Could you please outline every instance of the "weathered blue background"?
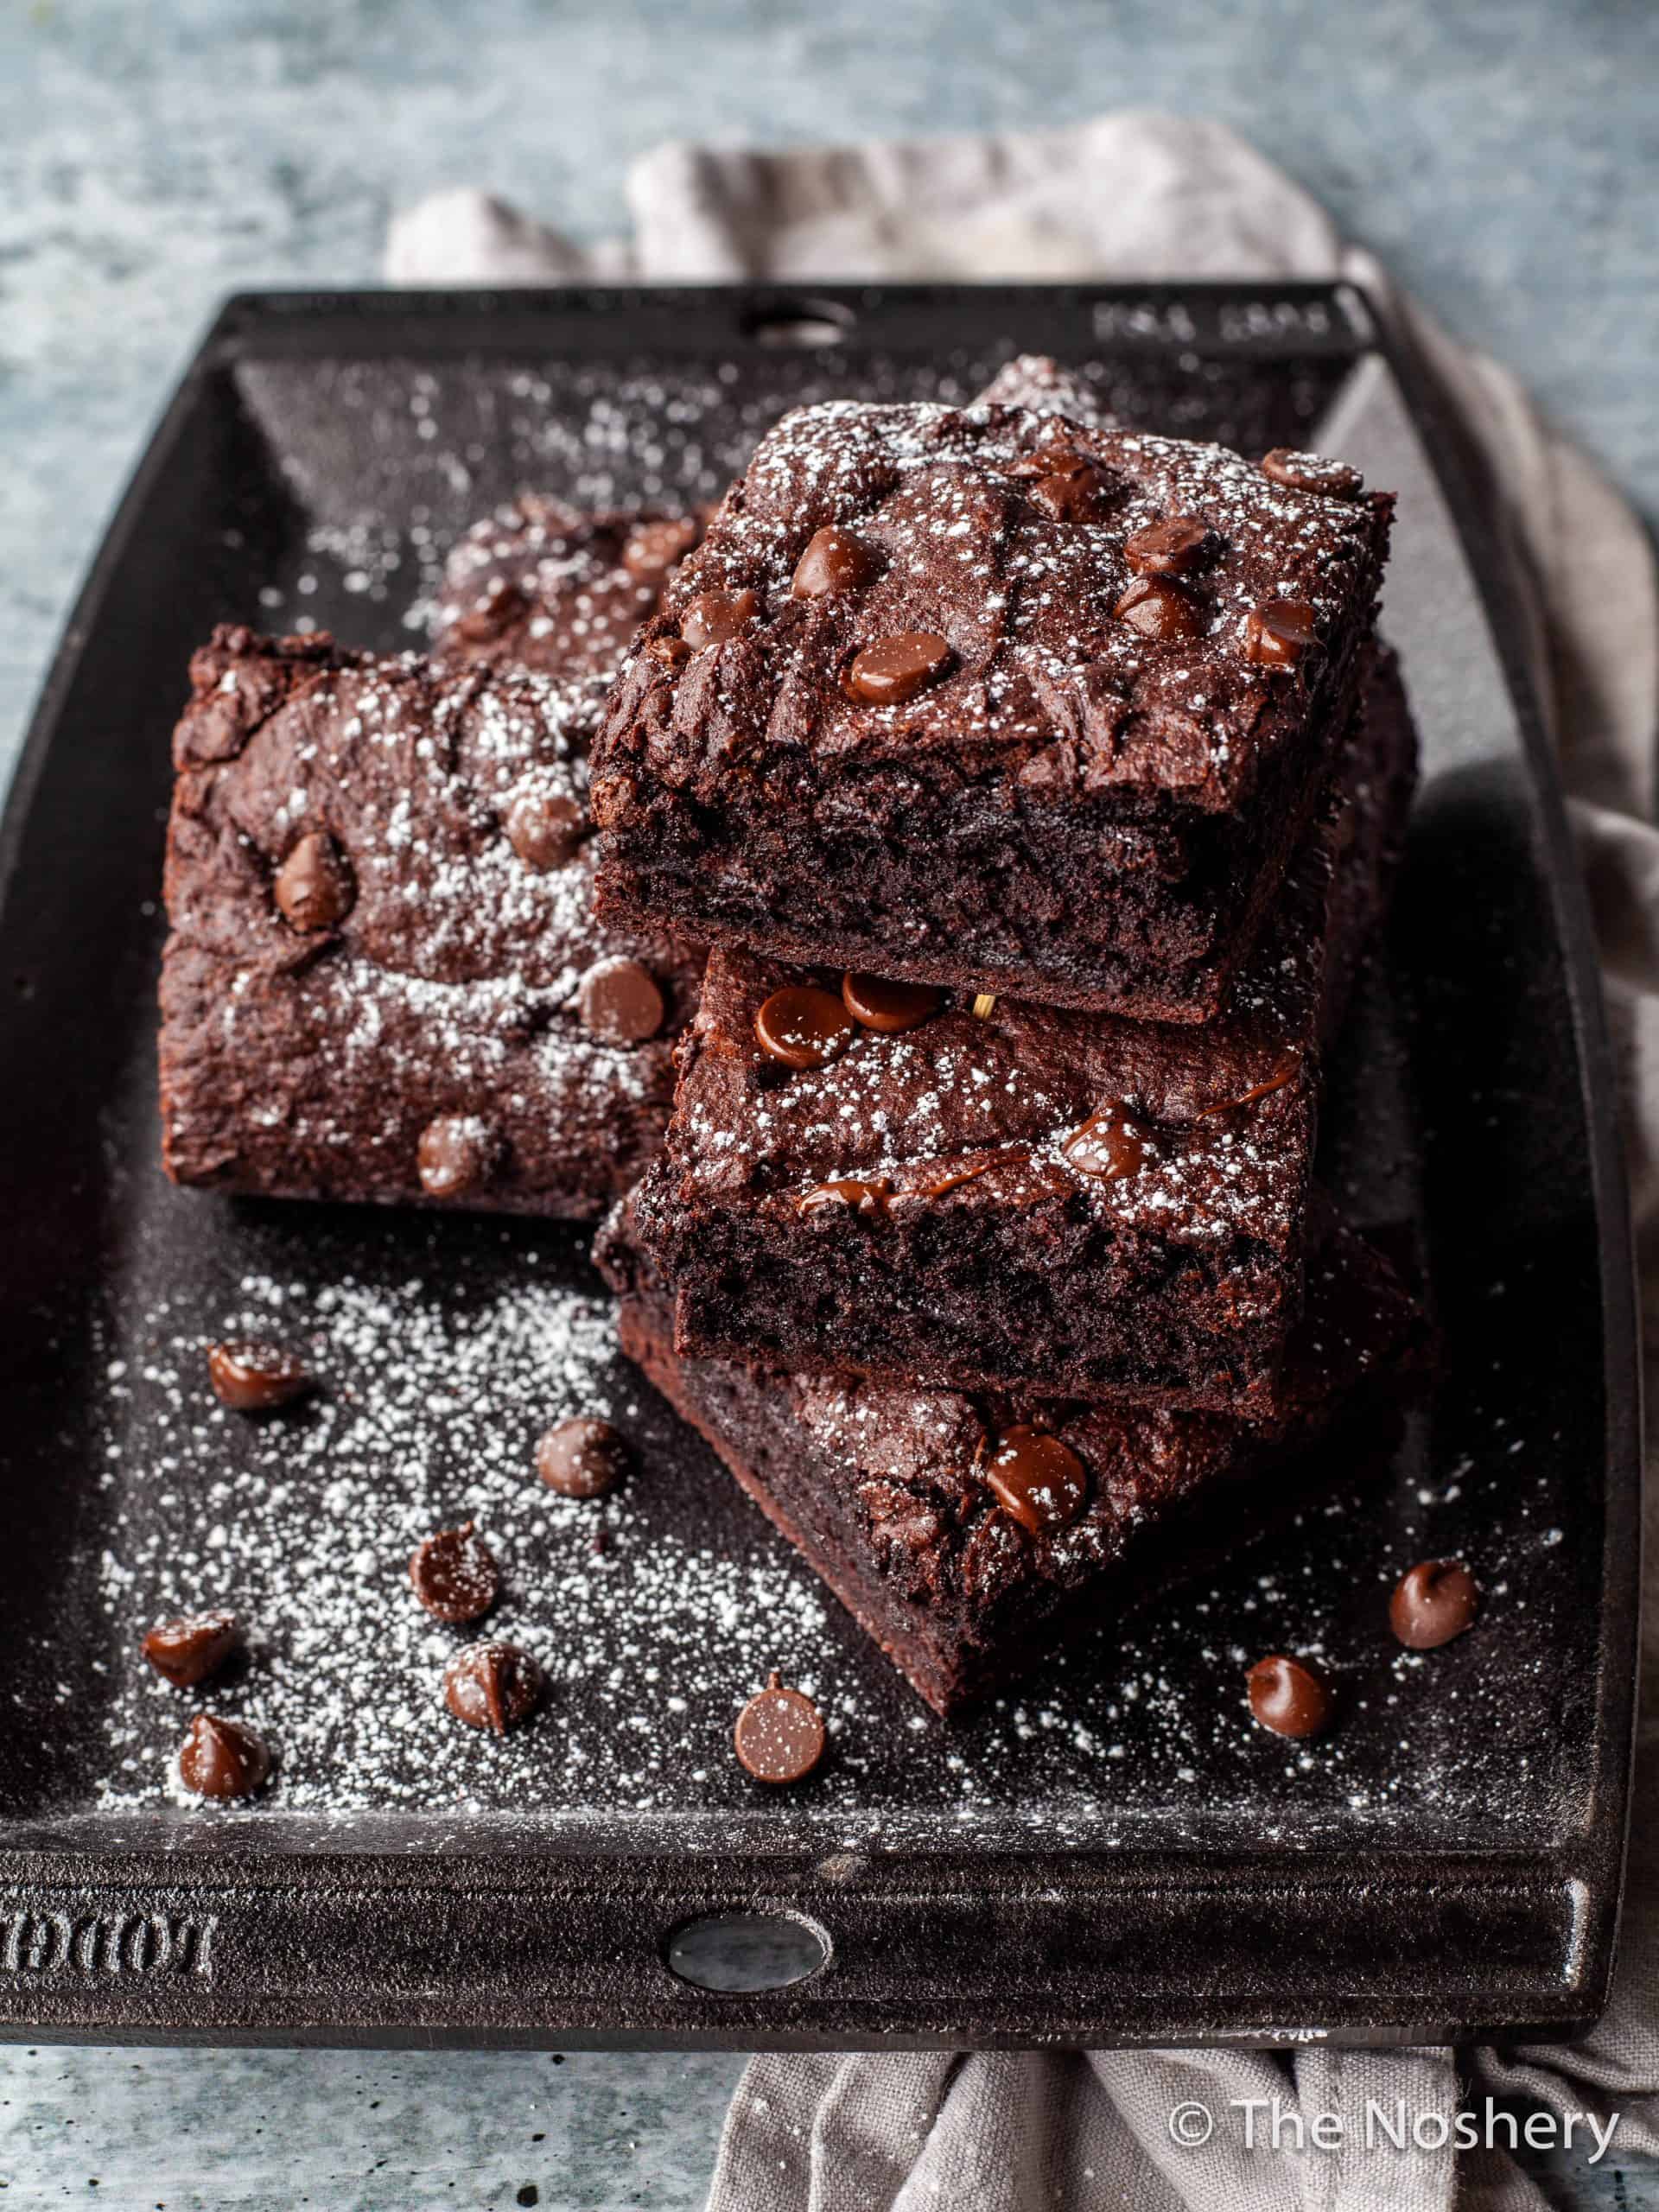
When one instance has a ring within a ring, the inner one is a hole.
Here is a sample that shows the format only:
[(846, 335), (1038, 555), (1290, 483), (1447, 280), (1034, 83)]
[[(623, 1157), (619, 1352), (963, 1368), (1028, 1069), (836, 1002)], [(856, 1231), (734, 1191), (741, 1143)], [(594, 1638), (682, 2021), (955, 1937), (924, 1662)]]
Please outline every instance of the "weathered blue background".
[[(0, 783), (3, 780), (72, 589), (149, 422), (219, 295), (250, 284), (372, 279), (390, 210), (439, 182), (482, 181), (584, 236), (620, 230), (627, 159), (665, 136), (785, 141), (1065, 121), (1127, 104), (1210, 113), (1240, 127), (1314, 191), (1459, 334), (1508, 359), (1655, 519), (1659, 514), (1659, 12), (1639, 0), (1258, 0), (1227, 8), (1197, 0), (317, 0), (301, 7), (232, 0), (0, 0)], [(84, 2202), (207, 2212), (221, 2208), (503, 2206), (533, 2202), (566, 2212), (700, 2203), (735, 2059), (39, 2051), (0, 2057), (0, 2195), (9, 2205)], [(1550, 2182), (1562, 2202), (1659, 2205), (1652, 2180), (1609, 2170)]]

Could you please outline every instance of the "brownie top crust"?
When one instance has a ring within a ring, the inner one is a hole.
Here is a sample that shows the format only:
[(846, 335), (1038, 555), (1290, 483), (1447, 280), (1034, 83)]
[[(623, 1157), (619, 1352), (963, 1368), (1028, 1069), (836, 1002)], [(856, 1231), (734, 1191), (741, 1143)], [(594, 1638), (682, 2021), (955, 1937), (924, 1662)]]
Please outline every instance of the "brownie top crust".
[(899, 770), (933, 784), (1019, 784), (1028, 795), (1111, 794), (1122, 816), (1174, 803), (1201, 814), (1236, 811), (1308, 728), (1326, 665), (1345, 661), (1371, 621), (1391, 501), (1363, 492), (1354, 472), (1309, 455), (1269, 455), (1274, 474), (1225, 450), (1014, 406), (831, 403), (791, 412), (769, 434), (669, 589), (618, 683), (595, 758), (595, 813), (602, 829), (627, 813), (639, 777), (713, 804), (737, 781), (798, 801), (802, 774), (829, 805), (831, 785), (858, 807), (861, 783)]
[(539, 494), (524, 493), (471, 528), (452, 548), (433, 613), (434, 651), (446, 659), (521, 666), (564, 677), (614, 675), (639, 624), (656, 609), (671, 569), (697, 541), (702, 524), (692, 518), (650, 508), (583, 512)]

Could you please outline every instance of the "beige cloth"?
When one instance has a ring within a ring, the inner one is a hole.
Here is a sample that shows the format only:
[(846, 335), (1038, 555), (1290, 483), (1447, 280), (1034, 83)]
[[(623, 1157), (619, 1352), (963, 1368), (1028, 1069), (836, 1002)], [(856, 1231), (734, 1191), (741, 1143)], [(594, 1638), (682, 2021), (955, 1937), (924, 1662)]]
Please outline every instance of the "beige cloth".
[[(1322, 2212), (1520, 2212), (1546, 2201), (1504, 2152), (1366, 2149), (1363, 2119), (1370, 2099), (1451, 2122), (1463, 2093), (1521, 2096), (1557, 2109), (1623, 2113), (1613, 2151), (1659, 2151), (1659, 1755), (1649, 1720), (1639, 1757), (1631, 1884), (1615, 2000), (1602, 2026), (1582, 2046), (1507, 2052), (1195, 2052), (763, 2057), (752, 2062), (728, 2119), (709, 2212), (1075, 2212), (1121, 2204), (1140, 2212), (1264, 2212), (1315, 2206)], [(398, 282), (543, 282), (595, 276), (698, 281), (760, 277), (1154, 278), (1190, 276), (1386, 280), (1367, 256), (1343, 244), (1322, 209), (1259, 155), (1219, 124), (1127, 114), (1058, 131), (769, 155), (666, 145), (639, 162), (628, 183), (635, 238), (587, 252), (476, 192), (442, 194), (397, 219), (387, 272)], [(1423, 347), (1484, 452), (1521, 551), (1535, 621), (1539, 687), (1551, 715), (1604, 945), (1611, 1015), (1625, 1069), (1630, 1153), (1644, 1279), (1659, 1262), (1659, 832), (1653, 825), (1656, 729), (1659, 727), (1659, 601), (1648, 541), (1630, 511), (1581, 454), (1548, 430), (1509, 374), (1413, 316)], [(1342, 2152), (1245, 2152), (1230, 2100), (1277, 2095), (1299, 2113), (1343, 2115)], [(1191, 2099), (1211, 2107), (1218, 2124), (1204, 2148), (1180, 2149), (1170, 2139), (1171, 2110)]]

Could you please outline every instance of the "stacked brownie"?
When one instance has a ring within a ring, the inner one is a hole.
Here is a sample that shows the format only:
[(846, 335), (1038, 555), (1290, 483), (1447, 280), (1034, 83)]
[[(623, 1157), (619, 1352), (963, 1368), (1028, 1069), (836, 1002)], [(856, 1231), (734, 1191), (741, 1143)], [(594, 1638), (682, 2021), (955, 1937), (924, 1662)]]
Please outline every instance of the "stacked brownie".
[(1385, 887), (1411, 792), (1415, 745), (1396, 670), (1373, 632), (1391, 505), (1339, 464), (1284, 451), (1262, 462), (1115, 427), (1035, 364), (971, 407), (820, 405), (784, 418), (671, 581), (613, 690), (591, 766), (601, 918), (620, 927), (684, 930), (713, 944), (664, 1147), (601, 1240), (630, 1348), (934, 1706), (950, 1710), (1029, 1656), (1151, 1526), (1224, 1476), (1259, 1469), (1304, 1444), (1412, 1332), (1412, 1306), (1381, 1259), (1332, 1220), (1313, 1181), (1325, 1054)]
[(1286, 1465), (1412, 1339), (1415, 1312), (1383, 1260), (1337, 1219), (1313, 1183), (1324, 1059), (1389, 878), (1412, 788), (1415, 742), (1395, 666), (1372, 632), (1390, 506), (1341, 465), (1287, 451), (1262, 461), (1122, 429), (1054, 363), (1021, 359), (969, 408), (832, 404), (786, 416), (712, 518), (577, 511), (527, 495), (469, 531), (452, 556), (427, 658), (223, 627), (197, 656), (175, 744), (161, 1054), (164, 1160), (176, 1179), (235, 1192), (501, 1209), (607, 1221), (596, 1256), (620, 1297), (622, 1342), (935, 1707), (946, 1713), (994, 1687), (1130, 1580), (1156, 1534), (1209, 1494)]

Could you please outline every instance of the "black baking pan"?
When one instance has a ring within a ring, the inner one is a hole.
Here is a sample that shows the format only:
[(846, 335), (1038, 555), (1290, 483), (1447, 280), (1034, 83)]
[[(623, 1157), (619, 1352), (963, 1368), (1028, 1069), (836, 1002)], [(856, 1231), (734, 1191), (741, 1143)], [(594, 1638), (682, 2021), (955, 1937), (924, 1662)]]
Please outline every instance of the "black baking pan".
[[(1604, 2005), (1614, 1953), (1630, 1754), (1637, 1573), (1639, 1405), (1630, 1235), (1592, 939), (1500, 556), (1458, 438), (1378, 309), (1350, 288), (1215, 286), (287, 295), (232, 300), (206, 338), (110, 531), (46, 685), (5, 824), (0, 944), (0, 1357), (4, 1359), (4, 1696), (0, 1700), (0, 2027), (13, 2037), (215, 2041), (836, 2046), (1421, 2041), (1580, 2031)], [(1402, 495), (1384, 624), (1401, 649), (1424, 738), (1425, 774), (1398, 903), (1334, 1078), (1325, 1166), (1350, 1209), (1425, 1264), (1442, 1354), (1432, 1391), (1328, 1450), (1318, 1488), (1255, 1499), (1222, 1544), (976, 1719), (946, 1727), (919, 1705), (613, 1350), (578, 1230), (410, 1213), (233, 1203), (169, 1188), (157, 1167), (152, 1014), (168, 740), (190, 650), (217, 619), (325, 625), (368, 645), (419, 642), (419, 603), (449, 538), (513, 489), (688, 504), (715, 494), (783, 405), (823, 394), (964, 397), (1016, 348), (1081, 364), (1128, 419), (1243, 448), (1325, 442)], [(443, 1632), (415, 1624), (402, 1574), (411, 1533), (474, 1511), (509, 1567), (505, 1624), (548, 1661), (552, 1690), (537, 1721), (501, 1745), (455, 1728), (435, 1703)], [(137, 1637), (165, 1608), (226, 1599), (251, 1618), (250, 1663), (214, 1700), (271, 1733), (281, 1761), (267, 1800), (238, 1813), (190, 1809), (168, 1793), (166, 1761), (190, 1708), (139, 1662)], [(831, 1757), (801, 1789), (769, 1796), (730, 1757), (731, 1716), (772, 1664), (810, 1685), (831, 1721)], [(310, 1345), (325, 1388), (286, 1423), (235, 1423), (202, 1390), (201, 1344), (263, 1321)], [(528, 1479), (529, 1448), (549, 1414), (594, 1405), (630, 1429), (639, 1471), (603, 1508), (562, 1507)], [(1252, 1729), (1241, 1695), (1245, 1662), (1282, 1648), (1318, 1649), (1340, 1684), (1342, 1726), (1301, 1750)], [(1416, 1557), (1465, 1555), (1486, 1592), (1478, 1627), (1440, 1654), (1405, 1656), (1387, 1633), (1387, 1589)], [(692, 1963), (708, 1920), (750, 1915), (762, 1965), (702, 1974)]]

